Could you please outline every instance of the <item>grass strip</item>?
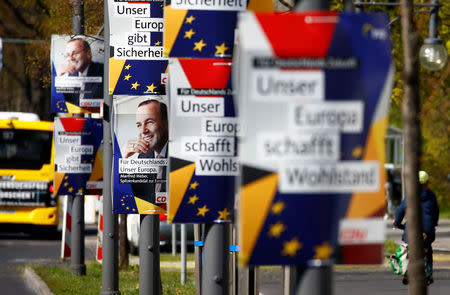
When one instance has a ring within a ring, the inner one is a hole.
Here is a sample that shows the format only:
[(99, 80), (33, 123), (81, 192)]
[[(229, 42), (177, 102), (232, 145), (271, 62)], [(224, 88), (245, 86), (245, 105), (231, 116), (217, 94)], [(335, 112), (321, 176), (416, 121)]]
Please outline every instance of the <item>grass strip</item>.
[[(91, 260), (86, 263), (86, 276), (78, 276), (71, 273), (69, 269), (69, 265), (59, 266), (31, 266), (34, 270), (45, 282), (52, 292), (56, 295), (97, 295), (101, 293), (102, 279), (102, 265)], [(163, 294), (172, 295), (195, 295), (195, 289), (194, 273), (188, 271), (186, 285), (181, 285), (181, 275), (179, 271), (169, 271), (161, 270), (162, 283), (163, 289)], [(119, 271), (119, 290), (122, 295), (139, 295), (139, 267), (134, 265), (127, 270), (123, 270)]]

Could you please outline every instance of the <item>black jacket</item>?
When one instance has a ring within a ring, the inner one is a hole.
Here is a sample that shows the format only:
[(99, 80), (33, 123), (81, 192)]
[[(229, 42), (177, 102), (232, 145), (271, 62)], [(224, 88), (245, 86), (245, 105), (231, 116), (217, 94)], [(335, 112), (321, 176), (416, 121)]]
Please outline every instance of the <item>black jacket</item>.
[[(432, 190), (427, 189), (423, 189), (421, 193), (420, 198), (420, 203), (422, 211), (423, 231), (427, 235), (426, 242), (430, 244), (435, 240), (435, 228), (438, 224), (439, 214), (439, 209), (436, 197)], [(402, 221), (405, 215), (406, 207), (406, 197), (401, 203), (397, 209), (395, 218), (394, 222), (394, 226), (404, 229), (403, 238), (404, 241), (407, 242), (407, 224), (403, 226)]]

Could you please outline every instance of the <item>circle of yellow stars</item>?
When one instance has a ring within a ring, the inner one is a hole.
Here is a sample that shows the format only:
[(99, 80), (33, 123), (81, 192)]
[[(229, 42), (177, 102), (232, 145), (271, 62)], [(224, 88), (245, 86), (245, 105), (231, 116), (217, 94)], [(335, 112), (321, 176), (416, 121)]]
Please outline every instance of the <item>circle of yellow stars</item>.
[[(157, 86), (153, 85), (155, 84), (153, 83), (150, 85), (146, 85), (147, 89), (144, 93), (155, 93), (155, 89), (157, 89)], [(131, 89), (138, 90), (138, 87), (142, 85), (136, 80), (135, 81), (135, 82), (131, 84), (130, 90)], [(129, 73), (123, 77), (124, 82), (125, 81), (129, 81), (132, 82), (130, 80), (133, 76)], [(128, 64), (124, 66), (124, 70), (130, 70), (132, 67), (132, 65)], [(156, 45), (160, 45), (161, 41), (160, 43), (159, 41), (154, 44)]]
[[(197, 207), (197, 211), (196, 216), (199, 216), (206, 217), (208, 212), (210, 212), (210, 210), (205, 203), (203, 206), (198, 205)], [(231, 214), (227, 207), (226, 209), (225, 207), (222, 211), (217, 211), (218, 215), (217, 220), (227, 220), (230, 214)], [(195, 206), (200, 199), (200, 197), (196, 194), (191, 195), (193, 196), (188, 197), (188, 201), (187, 204), (191, 204), (191, 205)], [(194, 181), (189, 184), (188, 190), (196, 190), (200, 185), (199, 181)]]
[(67, 108), (65, 101), (66, 100), (59, 100), (56, 102), (56, 106), (58, 110), (62, 112), (66, 112), (68, 111)]
[[(125, 194), (127, 195), (122, 195), (121, 200), (120, 198), (120, 203), (121, 207), (125, 208), (127, 210), (125, 211), (130, 211), (130, 208), (125, 201), (126, 201), (127, 198), (132, 198), (134, 201), (134, 197), (133, 195)], [(131, 212), (136, 212), (136, 209), (135, 208), (131, 208)]]
[[(290, 256), (291, 258), (295, 258), (300, 250), (303, 248), (303, 243), (301, 243), (298, 237), (291, 237), (293, 238), (282, 241), (282, 245), (281, 256)], [(314, 259), (321, 259), (325, 260), (329, 259), (334, 250), (330, 245), (328, 241), (324, 241), (322, 244), (314, 247), (315, 254)], [(268, 231), (267, 235), (271, 238), (280, 239), (283, 235), (283, 233), (287, 232), (287, 226), (281, 221), (283, 220), (279, 220), (275, 223), (270, 225)], [(270, 214), (275, 215), (281, 216), (286, 207), (285, 203), (282, 201), (276, 201), (270, 209)]]
[[(231, 53), (226, 54), (228, 53), (226, 52), (231, 48), (227, 46), (225, 42), (223, 42), (219, 45), (215, 45), (216, 50), (214, 55), (217, 56), (223, 57), (227, 55), (231, 55)], [(200, 37), (198, 41), (192, 43), (194, 43), (193, 51), (195, 51), (202, 52), (203, 48), (207, 46), (208, 44), (201, 38)], [(184, 31), (184, 35), (183, 38), (192, 40), (193, 37), (196, 33), (193, 28), (189, 28), (191, 29)], [(192, 15), (191, 15), (185, 18), (185, 24), (189, 24), (193, 25), (196, 18)]]
[(68, 182), (69, 176), (67, 175), (65, 175), (63, 179), (64, 179), (63, 183), (62, 184), (66, 189), (67, 187), (67, 192), (70, 194), (72, 194), (74, 191), (76, 195), (83, 195), (84, 193), (85, 192), (83, 188), (79, 187), (77, 191), (73, 186), (69, 186), (69, 180)]

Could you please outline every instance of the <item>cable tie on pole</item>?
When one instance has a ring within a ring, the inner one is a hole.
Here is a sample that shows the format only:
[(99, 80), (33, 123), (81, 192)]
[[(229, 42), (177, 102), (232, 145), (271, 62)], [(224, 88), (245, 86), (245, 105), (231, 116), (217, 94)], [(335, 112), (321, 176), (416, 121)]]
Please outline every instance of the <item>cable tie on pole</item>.
[(239, 245), (230, 245), (229, 247), (229, 251), (232, 252), (239, 252), (240, 250), (240, 249)]
[(196, 241), (194, 241), (194, 245), (195, 247), (204, 246), (204, 241), (200, 240)]

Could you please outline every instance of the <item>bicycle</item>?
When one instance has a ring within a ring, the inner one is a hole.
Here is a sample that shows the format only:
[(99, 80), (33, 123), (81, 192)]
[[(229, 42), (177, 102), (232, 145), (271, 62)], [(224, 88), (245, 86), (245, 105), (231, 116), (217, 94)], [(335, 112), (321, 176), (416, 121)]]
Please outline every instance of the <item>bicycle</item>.
[[(402, 242), (397, 249), (394, 254), (389, 256), (390, 264), (394, 274), (403, 276), (402, 281), (403, 284), (406, 285), (409, 283), (407, 270), (408, 270), (409, 259), (408, 256), (408, 243)], [(426, 276), (426, 281), (427, 285), (431, 285), (434, 281), (432, 276), (433, 272), (432, 264), (428, 261), (427, 252), (432, 250), (428, 247), (424, 247), (424, 269)], [(424, 239), (427, 237), (424, 233)]]

